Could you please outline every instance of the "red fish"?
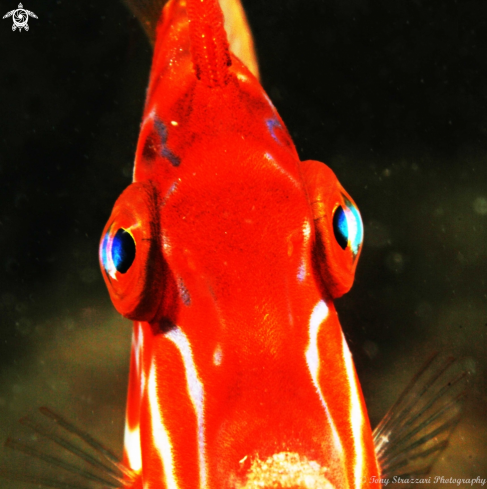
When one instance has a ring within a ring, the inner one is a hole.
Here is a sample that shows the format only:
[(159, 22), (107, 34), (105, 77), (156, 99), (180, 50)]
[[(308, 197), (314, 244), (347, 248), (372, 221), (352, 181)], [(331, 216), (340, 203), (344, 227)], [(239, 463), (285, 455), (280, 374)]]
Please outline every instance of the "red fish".
[(267, 465), (272, 473), (288, 467), (287, 486), (303, 487), (305, 477), (313, 480), (316, 487), (366, 487), (378, 471), (371, 431), (353, 364), (332, 300), (350, 289), (362, 242), (362, 226), (358, 209), (329, 168), (319, 162), (301, 162), (280, 117), (253, 74), (230, 50), (217, 0), (169, 1), (156, 28), (153, 63), (135, 162), (134, 182), (119, 198), (105, 229), (101, 247), (102, 269), (114, 306), (135, 323), (127, 412), (125, 453), (128, 464), (152, 487), (160, 480), (169, 488), (228, 488), (249, 480), (267, 480), (261, 469)]
[[(357, 375), (333, 302), (350, 289), (361, 250), (363, 230), (359, 211), (330, 168), (316, 161), (301, 161), (281, 118), (258, 82), (252, 47), (233, 53), (239, 41), (248, 46), (251, 38), (238, 0), (226, 6), (238, 36), (229, 44), (218, 0), (169, 0), (160, 13), (161, 2), (131, 2), (154, 44), (154, 56), (135, 161), (133, 183), (119, 196), (102, 236), (100, 251), (101, 268), (114, 306), (134, 323), (125, 435), (124, 463), (117, 485), (130, 489), (243, 489), (285, 487), (304, 489), (338, 489), (380, 487), (380, 477), (392, 472), (388, 441), (395, 436), (389, 424), (382, 425), (374, 441)], [(417, 445), (437, 453), (444, 436), (435, 435)], [(412, 423), (403, 433), (416, 443), (425, 430)], [(76, 432), (63, 418), (44, 412), (64, 428)], [(409, 411), (403, 402), (389, 419)], [(425, 409), (414, 420), (423, 423)], [(429, 468), (430, 458), (422, 465)]]

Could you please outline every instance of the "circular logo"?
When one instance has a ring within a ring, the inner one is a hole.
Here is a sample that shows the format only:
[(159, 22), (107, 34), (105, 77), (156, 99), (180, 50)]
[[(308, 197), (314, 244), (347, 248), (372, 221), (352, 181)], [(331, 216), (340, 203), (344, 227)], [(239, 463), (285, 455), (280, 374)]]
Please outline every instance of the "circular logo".
[[(26, 11), (27, 10), (22, 9), (18, 8), (20, 9), (15, 10), (12, 17), (13, 17), (13, 25), (12, 30), (15, 30), (17, 28), (21, 29), (24, 28), (27, 32), (29, 28), (28, 25), (28, 15)], [(21, 4), (18, 5), (21, 6)]]
[(22, 4), (19, 2), (18, 8), (9, 12), (3, 17), (4, 19), (11, 16), (13, 21), (12, 30), (14, 31), (19, 28), (19, 33), (23, 28), (27, 31), (29, 30), (28, 21), (29, 17), (38, 18), (34, 13), (28, 10), (24, 9)]

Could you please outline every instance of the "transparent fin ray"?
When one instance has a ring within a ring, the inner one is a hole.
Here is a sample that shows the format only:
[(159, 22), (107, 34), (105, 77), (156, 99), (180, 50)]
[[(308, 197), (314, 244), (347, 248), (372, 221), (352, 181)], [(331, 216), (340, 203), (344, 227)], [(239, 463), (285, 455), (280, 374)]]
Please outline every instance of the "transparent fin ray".
[(41, 477), (33, 476), (26, 475), (1, 469), (0, 472), (0, 477), (9, 480), (24, 482), (37, 485), (39, 486), (57, 489), (89, 489), (85, 486), (82, 486), (70, 483), (66, 483), (59, 481), (47, 479)]
[(0, 468), (0, 477), (16, 481), (25, 482), (56, 489), (113, 489), (129, 486), (135, 477), (135, 473), (120, 462), (114, 454), (91, 436), (49, 408), (43, 407), (35, 413), (19, 420), (24, 431), (8, 438), (4, 445), (20, 458), (8, 465), (8, 469)]
[(120, 484), (115, 484), (87, 471), (80, 468), (74, 465), (52, 456), (39, 451), (34, 448), (15, 441), (14, 439), (8, 438), (5, 444), (6, 447), (11, 448), (32, 457), (37, 458), (53, 466), (58, 467), (72, 473), (78, 474), (87, 479), (113, 487), (116, 487)]
[(33, 422), (30, 418), (26, 417), (21, 419), (20, 422), (21, 423), (35, 431), (40, 435), (47, 438), (91, 465), (106, 472), (117, 479), (120, 479), (116, 472), (83, 450), (79, 448), (68, 440), (67, 439), (48, 432), (43, 426)]
[(406, 477), (416, 475), (423, 475), (429, 472), (437, 457), (448, 444), (448, 439), (460, 419), (471, 374), (465, 362), (458, 362), (452, 357), (448, 357), (435, 353), (414, 377), (396, 402), (373, 432), (374, 443), (382, 477), (390, 479), (395, 476)]
[(119, 462), (118, 458), (109, 450), (87, 433), (80, 430), (75, 426), (60, 415), (46, 407), (42, 407), (38, 410), (45, 416), (48, 417), (60, 426), (77, 437), (82, 440), (101, 455), (117, 469), (129, 478), (133, 478), (133, 472), (123, 464)]

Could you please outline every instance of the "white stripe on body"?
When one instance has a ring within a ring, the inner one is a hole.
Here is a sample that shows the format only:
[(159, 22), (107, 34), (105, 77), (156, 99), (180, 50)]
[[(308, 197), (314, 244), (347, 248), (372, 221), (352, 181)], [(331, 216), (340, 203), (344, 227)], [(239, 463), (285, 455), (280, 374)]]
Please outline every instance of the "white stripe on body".
[(124, 436), (124, 447), (127, 454), (129, 466), (133, 471), (139, 472), (142, 468), (141, 448), (140, 435), (140, 428), (138, 424), (135, 429), (131, 430), (126, 422)]
[(310, 318), (309, 329), (309, 343), (305, 354), (308, 367), (311, 377), (327, 416), (331, 429), (335, 445), (341, 456), (343, 453), (343, 447), (333, 420), (320, 387), (319, 382), (320, 361), (318, 347), (318, 335), (320, 327), (324, 320), (327, 318), (329, 310), (325, 302), (320, 300), (314, 308)]
[(350, 401), (351, 405), (350, 416), (350, 421), (352, 428), (353, 439), (355, 451), (355, 465), (354, 469), (355, 479), (355, 489), (361, 488), (363, 477), (363, 467), (364, 463), (363, 444), (363, 430), (364, 420), (362, 411), (359, 391), (354, 373), (354, 367), (352, 357), (346, 340), (342, 332), (343, 357), (345, 361), (346, 371), (350, 388)]
[(140, 382), (140, 391), (141, 399), (144, 393), (146, 381), (146, 376), (143, 368), (141, 368), (142, 362), (142, 357), (144, 345), (144, 340), (142, 324), (137, 322), (137, 331), (134, 331), (132, 341), (133, 347), (136, 366), (136, 375)]
[[(138, 423), (134, 429), (130, 429), (128, 422), (126, 420), (124, 432), (124, 447), (127, 455), (130, 468), (135, 471), (140, 471), (142, 467), (141, 447), (140, 436), (140, 424)], [(136, 323), (132, 335), (132, 347), (135, 363), (135, 372), (133, 372), (134, 377), (139, 380), (141, 398), (145, 388), (145, 376), (143, 371), (141, 371), (141, 361), (143, 338), (142, 328), (140, 323)]]
[(204, 431), (205, 427), (204, 410), (204, 392), (203, 385), (198, 375), (194, 361), (192, 350), (188, 339), (181, 329), (177, 327), (167, 332), (166, 337), (173, 342), (178, 349), (181, 355), (185, 369), (186, 379), (189, 395), (194, 408), (197, 420), (198, 430), (199, 463), (200, 475), (200, 488), (206, 488), (207, 482), (207, 469), (206, 458), (205, 435)]
[(152, 437), (154, 445), (159, 454), (163, 467), (165, 477), (166, 489), (178, 489), (178, 485), (175, 474), (173, 455), (173, 450), (169, 434), (165, 427), (157, 393), (157, 382), (155, 365), (152, 363), (149, 376), (148, 385), (148, 391), (150, 414), (152, 425)]

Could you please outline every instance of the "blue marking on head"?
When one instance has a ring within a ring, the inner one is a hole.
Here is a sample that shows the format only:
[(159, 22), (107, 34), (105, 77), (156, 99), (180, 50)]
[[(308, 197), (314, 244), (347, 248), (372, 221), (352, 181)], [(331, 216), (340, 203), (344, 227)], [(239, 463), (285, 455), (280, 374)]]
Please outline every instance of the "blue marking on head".
[(161, 139), (162, 144), (164, 144), (167, 142), (168, 132), (167, 134), (167, 129), (165, 125), (159, 118), (155, 117), (154, 118), (154, 125), (158, 134)]
[(180, 277), (178, 280), (178, 287), (180, 295), (181, 298), (184, 304), (184, 305), (189, 306), (191, 305), (191, 297), (182, 279)]
[(282, 143), (277, 136), (275, 132), (275, 128), (283, 129), (282, 128), (282, 126), (279, 121), (275, 118), (271, 119), (267, 119), (266, 121), (266, 125), (271, 136), (278, 144), (282, 144)]
[(176, 155), (166, 146), (168, 135), (167, 129), (164, 123), (158, 118), (154, 116), (154, 125), (157, 132), (161, 140), (161, 148), (160, 155), (168, 160), (174, 167), (178, 167), (181, 163), (180, 158)]
[(169, 160), (172, 165), (172, 166), (177, 167), (179, 166), (181, 162), (179, 157), (175, 155), (172, 151), (165, 147), (163, 147), (161, 151), (161, 156)]

